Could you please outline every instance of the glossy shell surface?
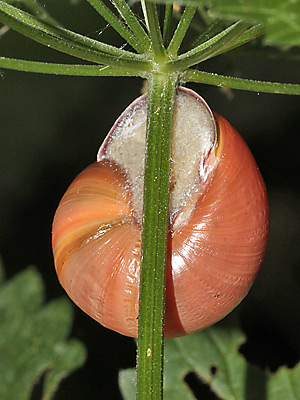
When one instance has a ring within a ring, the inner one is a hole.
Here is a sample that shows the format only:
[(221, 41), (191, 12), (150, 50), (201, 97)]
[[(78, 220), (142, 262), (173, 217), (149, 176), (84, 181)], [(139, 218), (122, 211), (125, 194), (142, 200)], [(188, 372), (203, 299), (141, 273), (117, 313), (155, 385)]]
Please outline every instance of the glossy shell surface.
[[(268, 208), (265, 186), (254, 159), (247, 146), (235, 129), (222, 116), (209, 114), (215, 130), (197, 164), (197, 181), (183, 198), (179, 206), (175, 205), (170, 212), (170, 220), (168, 248), (165, 336), (178, 336), (204, 329), (228, 314), (246, 295), (256, 276), (264, 255), (268, 230)], [(131, 171), (114, 157), (108, 155), (108, 149), (116, 131), (124, 122), (135, 106), (130, 106), (117, 121), (97, 156), (99, 161), (86, 168), (72, 183), (60, 202), (53, 224), (53, 247), (56, 269), (61, 283), (74, 302), (88, 314), (103, 325), (124, 335), (137, 336), (141, 235), (141, 211), (136, 210), (141, 202), (139, 191)], [(194, 97), (198, 102), (201, 97), (186, 89), (180, 89), (185, 95)], [(141, 102), (145, 102), (145, 97), (141, 97), (134, 104), (140, 106)]]

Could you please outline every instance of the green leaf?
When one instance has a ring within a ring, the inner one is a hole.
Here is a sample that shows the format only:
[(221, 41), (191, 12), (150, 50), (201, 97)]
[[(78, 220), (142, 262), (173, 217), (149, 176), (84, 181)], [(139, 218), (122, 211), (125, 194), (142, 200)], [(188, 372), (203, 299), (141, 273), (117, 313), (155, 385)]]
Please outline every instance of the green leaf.
[(103, 65), (104, 66), (99, 65), (65, 64), (49, 63), (32, 61), (0, 57), (0, 68), (4, 68), (26, 72), (31, 72), (38, 73), (59, 75), (78, 76), (105, 76), (109, 77), (116, 76), (137, 76), (144, 77), (143, 72), (139, 73), (138, 71), (128, 70), (125, 68), (111, 67)]
[(255, 23), (259, 22), (265, 24), (265, 43), (269, 45), (300, 45), (300, 0), (263, 0), (265, 1), (257, 0), (225, 0), (209, 0), (206, 4), (210, 5), (210, 12), (215, 15), (221, 16), (229, 20), (243, 19), (247, 21)]
[(199, 83), (215, 85), (219, 87), (228, 87), (234, 89), (245, 90), (268, 93), (281, 94), (300, 95), (300, 84), (293, 84), (261, 81), (245, 79), (228, 76), (220, 75), (212, 73), (191, 69), (183, 73), (182, 81), (187, 82), (195, 82)]
[(105, 64), (119, 67), (124, 66), (134, 69), (143, 69), (143, 65), (149, 64), (140, 55), (105, 44), (74, 32), (39, 21), (38, 19), (27, 13), (0, 0), (0, 21), (20, 33), (46, 46), (68, 54), (85, 60), (95, 62), (99, 64)]
[(163, 45), (163, 42), (159, 20), (157, 8), (156, 4), (152, 3), (147, 0), (143, 0), (142, 3), (144, 15), (149, 34), (152, 44), (154, 55), (158, 62), (162, 56), (162, 59), (165, 53), (165, 49)]
[(1, 257), (0, 260), (0, 288), (5, 279), (5, 273)]
[(132, 369), (122, 370), (119, 374), (119, 384), (121, 392), (122, 393), (125, 400), (135, 400), (136, 396), (136, 371), (134, 368), (130, 368)]
[(283, 366), (280, 370), (278, 370), (276, 374), (270, 376), (268, 388), (267, 389), (268, 399), (277, 400), (285, 399), (286, 400), (295, 400), (299, 399), (300, 395), (300, 363), (296, 367), (291, 370)]
[(247, 364), (243, 357), (238, 353), (238, 349), (245, 339), (243, 334), (234, 324), (228, 323), (228, 318), (221, 323), (203, 331), (188, 337), (177, 338), (166, 342), (166, 388), (167, 396), (180, 390), (184, 398), (184, 392), (189, 393), (189, 389), (187, 385), (184, 381), (184, 377), (190, 372), (194, 372), (204, 381), (210, 385), (212, 390), (223, 399), (242, 399), (245, 392), (245, 377)]
[(111, 2), (118, 11), (120, 15), (124, 20), (133, 33), (138, 39), (146, 50), (150, 50), (151, 46), (151, 41), (149, 37), (145, 31), (142, 25), (137, 17), (130, 7), (126, 0), (115, 0)]
[(174, 55), (176, 56), (188, 29), (191, 23), (193, 17), (196, 11), (196, 7), (193, 7), (189, 6), (191, 7), (186, 7), (184, 12), (178, 24), (175, 32), (169, 46), (168, 45), (168, 50), (169, 54)]
[(138, 39), (116, 15), (106, 6), (102, 0), (87, 0), (102, 17), (125, 39), (127, 43), (128, 43), (135, 49), (140, 53), (144, 53), (145, 49), (142, 42), (138, 40)]
[[(230, 316), (212, 327), (192, 335), (179, 338), (166, 340), (165, 345), (165, 363), (164, 400), (192, 400), (196, 398), (184, 378), (191, 372), (197, 375), (201, 381), (209, 385), (212, 391), (223, 400), (246, 400), (250, 399), (261, 400), (294, 400), (299, 399), (300, 387), (300, 363), (293, 369), (282, 367), (275, 373), (266, 372), (248, 363), (239, 352), (239, 348), (245, 341), (245, 336), (235, 322), (234, 317)], [(125, 400), (134, 400), (135, 378), (135, 369), (120, 372), (119, 380), (121, 392)]]
[(13, 399), (22, 400), (29, 399), (34, 384), (45, 374), (43, 400), (50, 400), (62, 379), (84, 363), (86, 356), (84, 346), (78, 340), (65, 341), (70, 332), (72, 323), (72, 309), (69, 301), (64, 298), (53, 301), (43, 307), (44, 290), (41, 278), (35, 268), (30, 267), (0, 287), (0, 377), (0, 400), (9, 400)]
[[(181, 0), (180, 4), (199, 5), (205, 5), (209, 7), (209, 14), (214, 17), (220, 17), (229, 21), (235, 21), (239, 19), (252, 23), (260, 23), (264, 24), (266, 30), (264, 40), (265, 44), (277, 46), (290, 45), (300, 45), (300, 0), (263, 0), (203, 0)], [(167, 0), (164, 2), (172, 2), (172, 0)]]
[(189, 67), (197, 64), (215, 56), (223, 52), (222, 50), (228, 47), (231, 43), (240, 38), (240, 37), (248, 27), (248, 24), (241, 21), (235, 23), (212, 38), (201, 44), (195, 48), (181, 55), (177, 59), (167, 62), (166, 65), (172, 70), (183, 70)]

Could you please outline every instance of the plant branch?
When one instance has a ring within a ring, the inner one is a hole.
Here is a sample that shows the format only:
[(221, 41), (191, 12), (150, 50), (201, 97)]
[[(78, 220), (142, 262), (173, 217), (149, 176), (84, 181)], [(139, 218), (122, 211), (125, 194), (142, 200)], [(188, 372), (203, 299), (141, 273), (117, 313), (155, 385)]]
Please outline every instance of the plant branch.
[(193, 6), (187, 6), (179, 22), (170, 44), (167, 50), (169, 54), (172, 58), (176, 56), (184, 38), (189, 27), (191, 23), (193, 17), (197, 9), (197, 7)]
[(217, 34), (224, 30), (225, 25), (223, 20), (219, 19), (217, 19), (211, 23), (192, 43), (190, 48), (192, 49), (195, 48), (210, 39)]
[(189, 67), (204, 61), (215, 56), (217, 54), (230, 43), (237, 39), (246, 30), (249, 25), (246, 23), (240, 21), (232, 25), (228, 28), (223, 31), (207, 41), (193, 49), (181, 55), (175, 60), (170, 61), (166, 63), (166, 67), (168, 71), (175, 71), (187, 69)]
[(166, 4), (165, 7), (165, 12), (163, 30), (163, 43), (164, 47), (167, 47), (168, 46), (171, 39), (171, 30), (173, 11), (173, 5), (171, 4)]
[(263, 25), (259, 24), (252, 27), (250, 28), (244, 32), (234, 41), (230, 43), (214, 55), (216, 56), (224, 53), (228, 51), (232, 50), (245, 44), (263, 35), (265, 30)]
[(226, 87), (234, 89), (268, 93), (279, 94), (300, 95), (300, 84), (295, 84), (272, 82), (244, 79), (232, 77), (225, 76), (207, 72), (194, 70), (191, 69), (183, 73), (181, 77), (181, 82), (195, 82), (199, 83), (212, 85), (220, 87)]
[(157, 400), (162, 398), (163, 345), (164, 333), (165, 289), (165, 284), (167, 252), (167, 240), (169, 220), (169, 185), (173, 111), (177, 78), (176, 74), (166, 75), (152, 74), (149, 80), (147, 120), (147, 134), (146, 157), (144, 187), (144, 212), (142, 238), (141, 268), (139, 306), (138, 341), (137, 366), (137, 400)]
[(65, 64), (50, 63), (31, 61), (1, 57), (0, 58), (0, 68), (2, 68), (27, 72), (57, 75), (78, 76), (104, 76), (108, 77), (117, 76), (128, 76), (145, 77), (143, 73), (138, 71), (130, 70), (122, 68), (105, 66), (101, 65), (87, 65)]
[[(13, 6), (9, 6), (4, 2), (0, 0), (0, 15), (1, 21), (8, 24), (9, 26), (23, 34), (36, 40), (38, 39), (31, 37), (35, 34), (38, 36), (47, 35), (59, 39), (63, 39), (80, 44), (89, 49), (98, 50), (105, 53), (118, 56), (128, 56), (132, 57), (133, 53), (127, 52), (119, 49), (113, 46), (102, 43), (66, 29), (41, 22), (40, 20), (29, 14)], [(30, 32), (31, 36), (28, 36)]]
[(102, 17), (111, 25), (114, 30), (120, 34), (120, 36), (124, 38), (128, 44), (129, 44), (139, 53), (144, 53), (145, 49), (143, 45), (133, 34), (119, 18), (100, 0), (87, 0)]
[(145, 15), (145, 20), (147, 21), (147, 25), (149, 33), (152, 43), (152, 48), (154, 53), (154, 57), (158, 63), (160, 59), (164, 57), (165, 51), (163, 44), (163, 40), (162, 38), (158, 15), (157, 11), (156, 4), (150, 1), (146, 0), (142, 0), (143, 8)]
[(122, 17), (126, 22), (128, 26), (132, 31), (134, 35), (138, 38), (144, 49), (145, 53), (149, 52), (151, 48), (151, 41), (149, 37), (145, 31), (127, 3), (126, 0), (111, 0), (112, 3), (116, 8)]
[(46, 46), (85, 60), (107, 65), (141, 70), (150, 68), (150, 63), (144, 60), (143, 56), (119, 49), (85, 37), (79, 34), (41, 22), (31, 15), (24, 12), (12, 6), (0, 1), (0, 20), (4, 23), (20, 33)]

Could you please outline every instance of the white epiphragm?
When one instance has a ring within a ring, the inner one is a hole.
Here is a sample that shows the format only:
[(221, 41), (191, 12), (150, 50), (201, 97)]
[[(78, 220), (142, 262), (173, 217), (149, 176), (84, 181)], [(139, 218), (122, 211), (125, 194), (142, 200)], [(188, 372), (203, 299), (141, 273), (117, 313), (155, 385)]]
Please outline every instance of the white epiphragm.
[[(203, 165), (205, 160), (216, 141), (216, 129), (214, 119), (211, 111), (203, 99), (194, 92), (181, 88), (177, 93), (175, 101), (173, 127), (171, 163), (170, 212), (170, 221), (175, 223), (176, 227), (180, 225), (189, 217), (193, 207), (184, 207), (191, 201), (195, 194), (200, 192), (206, 179), (207, 172)], [(142, 220), (144, 161), (146, 130), (147, 106), (146, 97), (143, 96), (132, 104), (121, 116), (112, 129), (107, 139), (99, 150), (98, 160), (108, 159), (118, 164), (127, 174), (133, 194), (133, 205), (136, 219), (140, 224)]]

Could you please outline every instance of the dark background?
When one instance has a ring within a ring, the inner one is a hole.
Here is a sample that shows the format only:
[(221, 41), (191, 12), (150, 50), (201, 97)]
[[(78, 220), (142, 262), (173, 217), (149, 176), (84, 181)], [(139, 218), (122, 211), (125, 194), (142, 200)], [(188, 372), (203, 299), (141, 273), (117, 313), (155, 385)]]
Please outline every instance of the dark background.
[[(140, 93), (143, 81), (135, 78), (89, 78), (59, 77), (2, 70), (0, 85), (0, 251), (8, 279), (29, 265), (35, 265), (43, 276), (48, 300), (64, 294), (56, 278), (51, 251), (51, 227), (53, 215), (62, 195), (75, 176), (95, 159), (100, 144), (117, 117)], [(300, 196), (299, 183), (300, 133), (300, 97), (229, 91), (202, 85), (188, 85), (202, 95), (211, 107), (230, 121), (246, 140), (254, 155), (266, 182), (270, 204), (271, 227), (267, 254), (259, 276), (246, 300), (239, 307), (241, 323), (248, 336), (248, 340), (241, 350), (250, 361), (274, 370), (281, 365), (293, 366), (299, 359), (300, 349)], [(116, 377), (119, 369), (135, 366), (135, 345), (133, 340), (105, 329), (76, 308), (73, 335), (83, 341), (89, 350), (87, 364), (64, 381), (57, 392), (56, 399), (120, 399)], [(255, 79), (299, 83), (299, 62), (277, 58), (265, 59), (256, 55), (246, 56), (243, 51), (206, 62), (201, 69)], [(106, 24), (84, 1), (76, 6), (57, 0), (46, 3), (59, 21), (69, 28), (117, 45), (122, 44), (109, 26), (98, 36)], [(54, 62), (75, 62), (72, 58), (43, 47), (11, 31), (0, 39), (0, 55), (11, 57)]]

